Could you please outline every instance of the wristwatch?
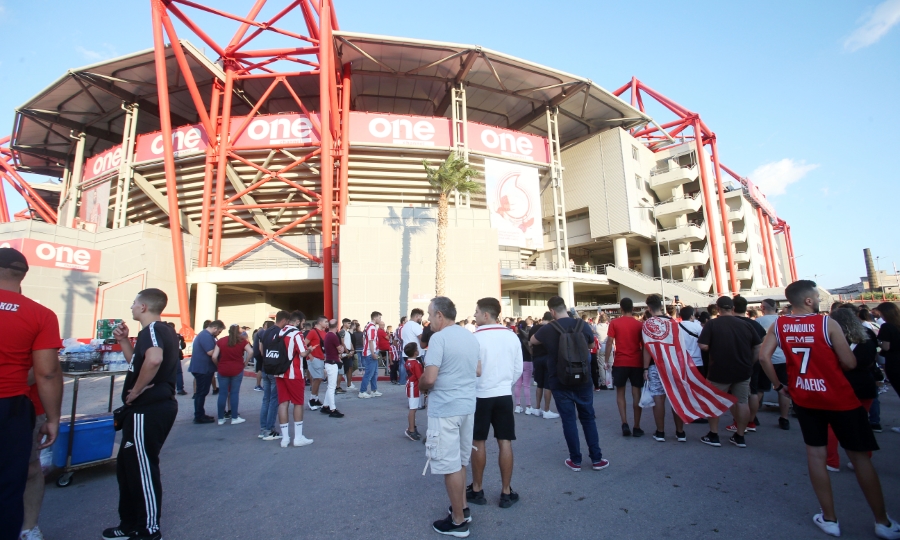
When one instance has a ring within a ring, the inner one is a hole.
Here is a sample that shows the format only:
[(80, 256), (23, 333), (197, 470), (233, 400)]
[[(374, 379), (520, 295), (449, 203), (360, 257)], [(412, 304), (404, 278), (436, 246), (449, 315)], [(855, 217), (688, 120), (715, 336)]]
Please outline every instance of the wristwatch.
[(774, 391), (779, 392), (786, 386), (784, 384), (780, 384), (779, 387), (773, 389)]

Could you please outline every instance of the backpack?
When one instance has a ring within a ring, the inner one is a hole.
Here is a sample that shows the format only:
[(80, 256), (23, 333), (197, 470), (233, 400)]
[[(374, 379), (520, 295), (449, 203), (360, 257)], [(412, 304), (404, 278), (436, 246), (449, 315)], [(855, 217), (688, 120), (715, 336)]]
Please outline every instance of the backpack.
[(263, 372), (270, 375), (282, 375), (289, 369), (291, 361), (283, 338), (293, 335), (297, 330), (290, 331), (282, 336), (279, 328), (274, 333), (267, 343), (264, 336), (263, 346), (265, 353), (263, 361)]
[(555, 320), (548, 323), (560, 334), (557, 361), (557, 374), (560, 384), (571, 386), (578, 386), (591, 379), (589, 347), (582, 334), (584, 323), (582, 319), (577, 319), (575, 327), (571, 330), (566, 330)]

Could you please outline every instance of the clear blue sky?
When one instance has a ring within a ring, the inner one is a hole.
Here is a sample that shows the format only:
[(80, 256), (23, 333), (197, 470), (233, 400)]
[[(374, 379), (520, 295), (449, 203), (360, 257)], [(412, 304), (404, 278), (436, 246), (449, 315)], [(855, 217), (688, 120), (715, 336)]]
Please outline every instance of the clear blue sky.
[[(900, 244), (897, 240), (900, 168), (893, 156), (900, 117), (900, 0), (837, 2), (644, 2), (460, 0), (452, 2), (336, 0), (338, 18), (343, 30), (477, 44), (589, 78), (612, 91), (634, 76), (699, 114), (717, 135), (723, 163), (760, 184), (780, 215), (791, 224), (800, 278), (818, 274), (821, 285), (831, 287), (854, 283), (864, 272), (862, 248), (871, 247), (883, 270), (900, 261)], [(151, 46), (149, 1), (0, 1), (0, 31), (7, 46), (0, 65), (0, 133), (10, 133), (14, 109), (69, 69)], [(246, 12), (252, 1), (207, 1), (237, 14)], [(231, 25), (208, 27), (220, 41), (233, 32)], [(10, 196), (7, 188), (13, 211), (21, 210), (23, 202)], [(269, 0), (273, 10), (287, 4), (286, 0)], [(181, 26), (180, 36), (200, 43)]]

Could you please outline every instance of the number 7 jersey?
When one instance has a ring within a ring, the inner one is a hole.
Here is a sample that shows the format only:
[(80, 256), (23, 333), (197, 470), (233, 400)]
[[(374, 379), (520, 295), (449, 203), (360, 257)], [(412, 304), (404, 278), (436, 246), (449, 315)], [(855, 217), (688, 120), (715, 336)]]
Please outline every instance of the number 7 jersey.
[(827, 332), (828, 316), (820, 314), (780, 316), (775, 325), (777, 338), (786, 358), (789, 391), (791, 398), (796, 404), (807, 408), (838, 411), (852, 410), (862, 406), (844, 373), (837, 356), (833, 349)]

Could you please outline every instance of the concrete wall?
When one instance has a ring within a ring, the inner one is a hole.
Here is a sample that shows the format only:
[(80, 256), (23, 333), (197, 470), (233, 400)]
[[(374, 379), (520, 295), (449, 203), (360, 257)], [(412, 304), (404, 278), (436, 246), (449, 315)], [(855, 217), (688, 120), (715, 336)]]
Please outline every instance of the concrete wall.
[[(347, 223), (341, 227), (340, 252), (340, 295), (337, 315), (367, 321), (372, 311), (381, 311), (387, 324), (395, 324), (414, 307), (425, 309), (435, 293), (436, 223), (437, 209), (370, 205), (348, 205), (347, 210)], [(447, 247), (447, 295), (456, 303), (460, 318), (471, 317), (476, 299), (487, 296), (500, 297), (499, 254), (496, 232), (490, 227), (488, 211), (484, 210), (451, 207)]]
[[(142, 288), (157, 287), (167, 293), (169, 300), (164, 319), (177, 321), (179, 309), (169, 229), (146, 224), (136, 224), (124, 228), (93, 233), (84, 230), (59, 227), (36, 221), (30, 220), (0, 224), (0, 241), (18, 238), (28, 238), (101, 251), (100, 271), (96, 273), (32, 266), (23, 283), (23, 294), (57, 312), (62, 337), (92, 338), (95, 333), (95, 308), (98, 318), (119, 318), (131, 321), (130, 307), (136, 293)], [(195, 256), (198, 240), (184, 233), (183, 238), (186, 257)]]

